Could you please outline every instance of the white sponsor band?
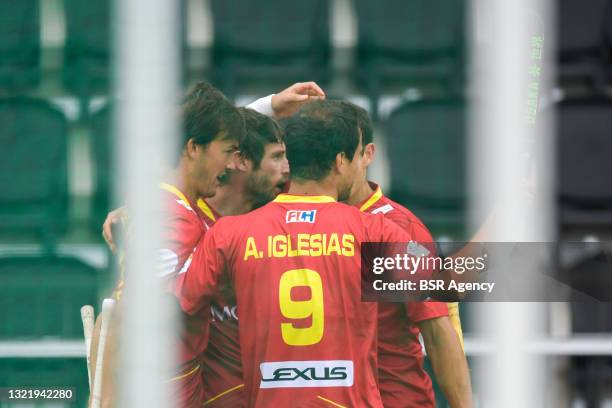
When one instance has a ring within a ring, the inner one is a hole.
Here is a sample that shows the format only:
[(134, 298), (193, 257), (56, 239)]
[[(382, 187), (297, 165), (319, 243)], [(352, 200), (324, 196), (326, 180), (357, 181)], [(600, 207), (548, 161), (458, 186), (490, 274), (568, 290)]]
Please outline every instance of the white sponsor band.
[(322, 361), (293, 361), (265, 362), (260, 364), (261, 378), (260, 388), (288, 388), (311, 387), (352, 387), (354, 380), (354, 365), (352, 360), (324, 360)]

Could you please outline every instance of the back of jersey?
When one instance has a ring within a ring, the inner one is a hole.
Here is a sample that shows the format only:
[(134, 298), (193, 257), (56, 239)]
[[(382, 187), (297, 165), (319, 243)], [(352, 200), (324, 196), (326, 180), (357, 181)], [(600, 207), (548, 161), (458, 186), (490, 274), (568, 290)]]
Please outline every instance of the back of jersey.
[(332, 198), (280, 195), (275, 201), (245, 216), (226, 218), (217, 225), (230, 233), (224, 233), (223, 248), (232, 248), (225, 254), (237, 294), (240, 340), (247, 396), (253, 407), (310, 407), (315, 406), (382, 407), (376, 379), (376, 346), (377, 304), (361, 302), (360, 241), (382, 240), (384, 227), (382, 216), (362, 214), (355, 208), (335, 202)]

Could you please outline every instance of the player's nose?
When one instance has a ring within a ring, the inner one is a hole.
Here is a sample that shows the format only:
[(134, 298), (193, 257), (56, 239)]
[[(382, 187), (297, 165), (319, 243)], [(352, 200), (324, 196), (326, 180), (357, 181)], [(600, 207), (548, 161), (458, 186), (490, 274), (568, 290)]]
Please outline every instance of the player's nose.
[(290, 172), (290, 170), (289, 163), (287, 159), (284, 159), (283, 162), (281, 169), (281, 171), (282, 175), (288, 177)]

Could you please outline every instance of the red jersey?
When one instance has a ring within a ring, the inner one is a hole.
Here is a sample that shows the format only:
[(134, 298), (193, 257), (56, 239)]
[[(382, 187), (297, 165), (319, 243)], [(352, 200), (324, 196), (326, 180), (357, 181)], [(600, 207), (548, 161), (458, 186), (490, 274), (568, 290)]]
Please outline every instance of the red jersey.
[[(405, 303), (379, 303), (378, 333), (379, 385), (382, 398), (385, 408), (435, 407), (435, 399), (431, 380), (423, 367), (424, 358), (419, 338), (418, 322), (443, 316), (448, 316), (448, 306), (442, 302), (409, 302)], [(429, 231), (415, 215), (404, 207), (384, 196), (378, 184), (369, 183), (375, 191), (360, 207), (361, 211), (375, 214), (380, 212), (410, 234), (417, 243), (432, 243), (433, 239)], [(431, 249), (434, 245), (426, 245)]]
[[(211, 300), (210, 311), (210, 320), (208, 345), (201, 358), (201, 373), (205, 394), (205, 399), (204, 403), (207, 408), (223, 407), (240, 408), (246, 406), (245, 398), (243, 390), (244, 384), (242, 373), (242, 367), (238, 328), (238, 319), (236, 301), (233, 288), (229, 282), (225, 282), (221, 287), (218, 294)], [(222, 216), (201, 198), (198, 202), (199, 209), (206, 215), (205, 222), (211, 227)]]
[[(174, 186), (162, 182), (161, 187), (164, 191), (164, 212), (161, 219), (162, 227), (162, 248), (160, 254), (159, 275), (167, 280), (168, 290), (176, 294), (182, 284), (180, 271), (185, 270), (192, 261), (192, 256), (196, 247), (208, 229), (204, 215), (199, 209), (191, 204), (183, 193)], [(203, 313), (191, 315), (181, 314), (180, 349), (179, 359), (180, 367), (179, 373), (171, 380), (175, 386), (177, 400), (181, 408), (200, 408), (204, 397), (204, 390), (199, 372), (200, 367), (198, 358), (206, 346), (208, 322), (208, 315)]]
[(377, 327), (377, 303), (361, 303), (360, 242), (408, 242), (413, 237), (382, 216), (371, 216), (326, 196), (312, 197), (281, 194), (271, 203), (243, 216), (222, 218), (206, 236), (194, 255), (194, 260), (187, 270), (180, 303), (186, 313), (196, 313), (207, 304), (225, 270), (233, 282), (240, 312), (239, 326), (246, 395), (250, 407), (310, 407), (315, 406), (382, 407), (377, 381), (376, 331)]

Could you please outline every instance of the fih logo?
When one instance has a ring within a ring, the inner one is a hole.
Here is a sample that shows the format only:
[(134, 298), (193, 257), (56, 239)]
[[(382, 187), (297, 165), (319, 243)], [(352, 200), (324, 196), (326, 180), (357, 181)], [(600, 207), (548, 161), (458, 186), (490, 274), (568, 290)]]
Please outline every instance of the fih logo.
[(311, 223), (315, 223), (316, 214), (316, 210), (303, 211), (301, 210), (290, 210), (292, 211), (287, 211), (286, 216), (286, 223), (302, 222)]
[(349, 360), (325, 360), (323, 361), (294, 361), (266, 362), (260, 364), (261, 378), (260, 388), (282, 388), (305, 387), (348, 387), (352, 386), (354, 381), (353, 362)]

